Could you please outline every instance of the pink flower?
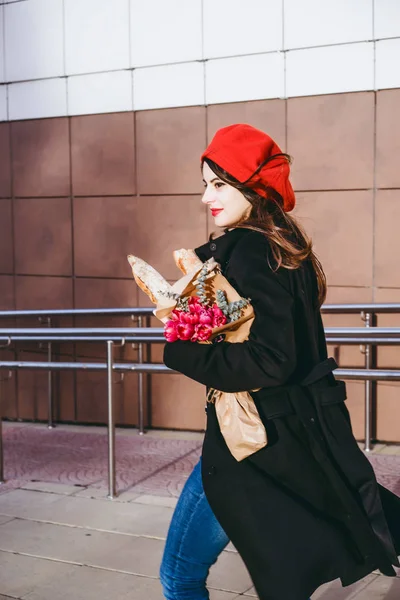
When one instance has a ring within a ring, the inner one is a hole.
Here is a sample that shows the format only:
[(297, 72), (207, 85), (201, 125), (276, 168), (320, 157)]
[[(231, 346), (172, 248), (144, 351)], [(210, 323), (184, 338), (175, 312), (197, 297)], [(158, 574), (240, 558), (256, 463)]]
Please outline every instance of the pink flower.
[(179, 321), (180, 321), (182, 313), (183, 312), (177, 309), (174, 309), (171, 314), (171, 320), (176, 322)]
[(214, 304), (212, 308), (213, 316), (212, 323), (212, 327), (219, 327), (225, 325), (227, 321), (226, 317), (222, 311), (218, 306)]
[(177, 331), (178, 337), (180, 340), (184, 340), (186, 341), (192, 338), (193, 335), (195, 330), (195, 326), (192, 325), (187, 323), (179, 323), (177, 326)]
[(205, 325), (212, 325), (213, 318), (213, 314), (211, 310), (207, 309), (204, 308), (202, 312), (199, 315), (199, 323)]
[(201, 304), (199, 298), (196, 296), (191, 296), (189, 299), (188, 303), (189, 307), (189, 311), (192, 313), (200, 313), (203, 309), (204, 308)]
[(188, 324), (195, 325), (199, 323), (199, 313), (192, 313), (182, 312), (181, 315), (180, 322)]
[(165, 337), (168, 342), (173, 342), (178, 340), (177, 323), (178, 322), (170, 320), (165, 324), (164, 329), (164, 333)]
[(202, 341), (206, 341), (210, 338), (212, 333), (212, 327), (206, 324), (199, 324), (195, 326), (195, 330), (194, 334), (190, 340), (194, 342), (197, 341), (201, 342)]

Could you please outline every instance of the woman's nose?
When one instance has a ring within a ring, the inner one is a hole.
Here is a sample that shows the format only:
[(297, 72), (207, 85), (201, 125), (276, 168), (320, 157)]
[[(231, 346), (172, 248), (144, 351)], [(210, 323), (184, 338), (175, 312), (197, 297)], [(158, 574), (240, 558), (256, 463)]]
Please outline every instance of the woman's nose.
[(213, 200), (212, 194), (212, 190), (206, 188), (202, 198), (202, 202), (205, 204), (210, 204)]

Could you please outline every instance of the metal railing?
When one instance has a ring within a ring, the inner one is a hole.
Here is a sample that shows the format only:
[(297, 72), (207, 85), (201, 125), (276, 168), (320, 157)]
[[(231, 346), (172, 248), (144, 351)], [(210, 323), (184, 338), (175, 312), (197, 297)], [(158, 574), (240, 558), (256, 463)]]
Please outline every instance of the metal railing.
[[(109, 497), (115, 497), (115, 460), (114, 443), (115, 429), (112, 412), (112, 371), (136, 371), (138, 375), (138, 389), (139, 433), (144, 433), (143, 417), (144, 413), (144, 376), (153, 373), (169, 373), (173, 372), (163, 365), (144, 363), (143, 344), (164, 343), (163, 329), (144, 327), (143, 323), (148, 324), (152, 309), (148, 308), (123, 308), (119, 309), (87, 309), (24, 311), (0, 311), (0, 317), (36, 317), (42, 320), (46, 317), (48, 328), (8, 328), (0, 329), (0, 343), (7, 347), (14, 342), (47, 342), (49, 350), (47, 362), (13, 361), (0, 361), (0, 369), (38, 369), (47, 370), (49, 374), (49, 427), (53, 427), (52, 371), (66, 369), (107, 370), (108, 410)], [(328, 344), (343, 345), (357, 345), (362, 344), (365, 348), (365, 369), (336, 369), (335, 375), (344, 379), (365, 380), (365, 451), (371, 450), (371, 414), (374, 386), (377, 380), (400, 381), (400, 371), (394, 370), (374, 369), (374, 348), (378, 345), (400, 345), (400, 328), (378, 328), (374, 326), (376, 313), (400, 313), (400, 304), (343, 304), (341, 305), (324, 305), (321, 312), (331, 314), (360, 314), (365, 323), (365, 328), (347, 328), (329, 327), (325, 329)], [(51, 347), (52, 342), (90, 342), (107, 344), (107, 363), (52, 362)], [(57, 316), (123, 316), (138, 317), (138, 328), (52, 328), (50, 319)], [(138, 344), (138, 363), (113, 363), (113, 349), (117, 343), (124, 346), (125, 342)], [(1, 447), (1, 430), (0, 433), (0, 456), (2, 456)]]

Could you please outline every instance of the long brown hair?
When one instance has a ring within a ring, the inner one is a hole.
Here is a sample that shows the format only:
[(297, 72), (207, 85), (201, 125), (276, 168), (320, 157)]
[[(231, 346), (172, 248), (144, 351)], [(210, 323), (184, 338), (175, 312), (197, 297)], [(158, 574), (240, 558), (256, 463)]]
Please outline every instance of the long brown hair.
[[(320, 306), (325, 301), (327, 289), (326, 278), (321, 264), (313, 250), (312, 241), (295, 218), (283, 210), (283, 197), (272, 188), (263, 185), (266, 195), (266, 199), (251, 188), (251, 180), (267, 162), (276, 158), (276, 154), (262, 163), (254, 174), (243, 184), (206, 157), (205, 161), (218, 178), (240, 191), (251, 204), (251, 211), (248, 217), (237, 223), (235, 227), (247, 228), (261, 232), (268, 238), (275, 265), (272, 269), (276, 270), (281, 267), (293, 270), (299, 268), (305, 260), (311, 261), (316, 275), (318, 288), (318, 299)], [(282, 153), (281, 156), (291, 162), (291, 156)]]

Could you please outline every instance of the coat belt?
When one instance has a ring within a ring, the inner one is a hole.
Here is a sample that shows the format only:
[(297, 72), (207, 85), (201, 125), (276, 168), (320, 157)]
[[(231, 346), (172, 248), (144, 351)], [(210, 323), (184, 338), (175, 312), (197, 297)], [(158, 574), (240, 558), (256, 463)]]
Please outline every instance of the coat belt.
[(300, 384), (294, 384), (268, 390), (268, 395), (263, 397), (263, 391), (255, 393), (255, 397), (263, 403), (263, 412), (264, 416), (271, 419), (294, 414), (295, 412), (290, 400), (290, 392), (303, 388), (308, 388), (318, 402), (323, 406), (337, 404), (346, 401), (346, 389), (344, 381), (336, 381), (333, 386), (326, 385), (322, 387), (313, 385), (335, 370), (338, 366), (336, 362), (333, 358), (329, 358), (324, 361), (315, 365), (311, 371), (303, 380)]

